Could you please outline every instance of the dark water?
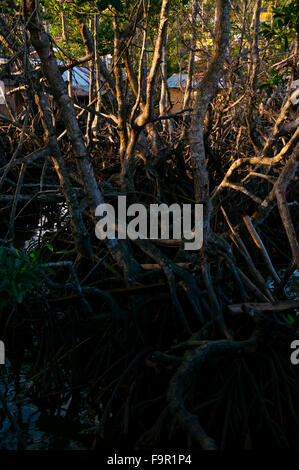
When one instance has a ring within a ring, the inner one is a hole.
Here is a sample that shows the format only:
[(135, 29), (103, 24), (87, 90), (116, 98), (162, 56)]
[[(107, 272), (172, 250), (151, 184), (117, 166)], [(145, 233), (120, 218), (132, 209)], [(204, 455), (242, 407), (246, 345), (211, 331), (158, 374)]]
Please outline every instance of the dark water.
[[(7, 356), (6, 364), (0, 366), (0, 450), (17, 450), (19, 445), (16, 428), (17, 427), (25, 444), (25, 448), (29, 450), (50, 449), (88, 449), (92, 447), (95, 429), (95, 417), (84, 410), (72, 412), (71, 408), (72, 396), (68, 394), (67, 398), (61, 397), (64, 401), (63, 406), (58, 409), (50, 410), (35, 404), (32, 400), (30, 390), (32, 386), (30, 379), (30, 364), (22, 363), (18, 371), (14, 367)], [(64, 203), (51, 203), (43, 206), (40, 217), (33, 214), (27, 214), (16, 226), (16, 233), (15, 246), (25, 251), (31, 251), (39, 247), (43, 237), (46, 233), (51, 237), (65, 222), (67, 218), (67, 211)], [(12, 416), (10, 420), (8, 416), (7, 408)], [(11, 422), (15, 420), (16, 426)]]
[(71, 396), (60, 410), (55, 412), (40, 408), (31, 401), (29, 390), (32, 383), (28, 379), (29, 366), (22, 365), (20, 372), (14, 372), (10, 361), (6, 357), (6, 366), (0, 365), (0, 386), (1, 396), (5, 401), (5, 407), (0, 399), (0, 450), (15, 450), (19, 447), (16, 427), (7, 416), (7, 406), (14, 420), (17, 424), (18, 429), (25, 444), (25, 448), (29, 450), (63, 449), (84, 450), (91, 448), (95, 430), (94, 417), (82, 411), (75, 414), (68, 412), (68, 407), (71, 401)]

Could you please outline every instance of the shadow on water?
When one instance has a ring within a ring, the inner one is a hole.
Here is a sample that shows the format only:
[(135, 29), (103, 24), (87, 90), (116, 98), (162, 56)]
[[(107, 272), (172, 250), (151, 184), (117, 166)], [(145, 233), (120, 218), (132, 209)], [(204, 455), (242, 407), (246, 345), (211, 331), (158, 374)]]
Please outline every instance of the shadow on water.
[[(20, 448), (20, 441), (24, 442), (25, 448), (29, 450), (52, 449), (86, 449), (91, 448), (95, 429), (94, 422), (94, 416), (89, 416), (86, 410), (81, 410), (77, 408), (74, 413), (71, 408), (72, 394), (60, 396), (58, 402), (63, 402), (63, 406), (48, 408), (43, 404), (36, 403), (31, 392), (33, 384), (29, 378), (32, 364), (31, 353), (25, 350), (23, 354), (15, 353), (13, 358), (6, 357), (6, 365), (0, 365), (0, 450), (15, 450)], [(66, 204), (54, 202), (45, 204), (37, 204), (29, 210), (25, 210), (16, 221), (14, 247), (29, 252), (42, 245), (44, 235), (50, 238), (66, 224), (68, 216)], [(0, 239), (7, 236), (7, 227), (4, 223), (0, 229)]]
[(43, 236), (48, 233), (53, 235), (61, 229), (64, 225), (68, 215), (67, 205), (64, 203), (51, 202), (53, 203), (42, 204), (38, 213), (40, 214), (37, 218), (35, 214), (26, 214), (23, 220), (16, 225), (16, 233), (15, 244), (16, 248), (27, 250), (31, 251), (36, 246), (41, 246)]
[[(95, 429), (91, 418), (88, 418), (84, 412), (79, 412), (76, 416), (69, 414), (67, 408), (70, 402), (70, 399), (66, 402), (65, 407), (55, 412), (40, 407), (33, 403), (28, 394), (28, 391), (32, 384), (27, 378), (28, 372), (31, 366), (23, 364), (19, 371), (15, 371), (8, 359), (7, 360), (5, 366), (0, 366), (0, 391), (5, 403), (0, 400), (0, 450), (17, 450), (20, 446), (18, 433), (24, 443), (27, 450), (65, 449), (78, 450), (84, 450), (91, 447)], [(7, 407), (11, 416), (8, 416)]]

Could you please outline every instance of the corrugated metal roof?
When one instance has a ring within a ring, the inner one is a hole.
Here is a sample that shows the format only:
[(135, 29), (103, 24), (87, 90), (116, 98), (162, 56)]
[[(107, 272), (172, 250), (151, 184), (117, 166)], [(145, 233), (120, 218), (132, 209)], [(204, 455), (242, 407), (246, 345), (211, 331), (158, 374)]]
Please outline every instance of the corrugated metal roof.
[[(74, 89), (74, 92), (80, 94), (84, 94), (84, 95), (89, 93), (89, 71), (88, 67), (81, 66), (81, 67), (77, 66), (72, 68), (72, 85)], [(40, 58), (31, 57), (32, 62), (36, 65), (39, 65), (40, 61)], [(5, 63), (9, 60), (8, 58), (0, 57), (0, 65)], [(68, 73), (66, 70), (62, 75), (64, 80), (67, 81), (68, 79)], [(58, 65), (62, 65), (65, 63), (58, 60)]]
[[(74, 88), (74, 92), (80, 94), (84, 94), (84, 95), (89, 93), (89, 69), (86, 67), (73, 67), (72, 70), (72, 87)], [(65, 81), (69, 80), (68, 79), (68, 73), (69, 72), (65, 71), (62, 76)]]
[[(180, 75), (179, 73), (175, 73), (169, 78), (168, 78), (167, 82), (168, 88), (175, 88), (180, 89)], [(193, 79), (193, 88), (197, 88), (202, 79), (205, 75), (205, 73), (196, 73)], [(187, 74), (182, 72), (181, 77), (181, 85), (184, 90), (186, 87), (187, 78)], [(224, 79), (220, 78), (219, 83), (219, 88), (223, 88), (224, 86), (223, 80)]]
[(5, 66), (3, 65), (7, 64), (9, 59), (4, 57), (0, 57), (0, 66)]
[[(168, 78), (167, 82), (168, 88), (180, 88), (180, 79), (182, 88), (184, 88), (186, 87), (187, 79), (187, 75), (186, 73), (182, 73), (181, 76), (179, 73), (175, 73), (169, 78)], [(193, 87), (196, 88), (204, 74), (199, 74), (199, 79), (193, 79)]]

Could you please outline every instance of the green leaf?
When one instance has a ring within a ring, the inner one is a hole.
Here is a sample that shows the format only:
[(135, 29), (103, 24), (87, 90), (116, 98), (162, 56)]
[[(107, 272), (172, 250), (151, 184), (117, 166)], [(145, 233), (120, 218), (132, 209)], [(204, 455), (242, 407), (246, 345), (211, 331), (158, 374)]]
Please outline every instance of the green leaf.
[(53, 253), (54, 252), (54, 248), (52, 244), (51, 243), (47, 241), (45, 244), (48, 249)]
[(295, 321), (294, 317), (290, 314), (288, 314), (287, 317), (290, 323), (293, 324)]

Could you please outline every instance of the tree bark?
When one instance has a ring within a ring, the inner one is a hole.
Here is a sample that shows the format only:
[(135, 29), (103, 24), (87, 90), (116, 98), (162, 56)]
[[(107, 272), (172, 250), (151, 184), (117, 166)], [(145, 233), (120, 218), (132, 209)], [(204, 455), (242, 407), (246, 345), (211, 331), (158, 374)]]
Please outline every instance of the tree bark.
[[(42, 71), (47, 80), (54, 98), (59, 108), (70, 139), (79, 170), (90, 205), (93, 210), (99, 205), (105, 203), (102, 194), (98, 186), (85, 144), (83, 135), (80, 129), (76, 116), (75, 109), (69, 97), (66, 85), (62, 77), (51, 45), (48, 36), (43, 27), (40, 16), (39, 9), (39, 3), (35, 0), (25, 0), (23, 4), (23, 16), (29, 32), (32, 44), (40, 57)], [(108, 250), (124, 271), (125, 275), (129, 279), (134, 279), (137, 274), (136, 270), (138, 265), (128, 252), (125, 246), (122, 245), (118, 239), (107, 240)]]
[(209, 189), (209, 179), (207, 169), (204, 141), (204, 132), (203, 134), (205, 116), (209, 105), (218, 87), (229, 43), (230, 22), (229, 17), (229, 0), (216, 0), (215, 25), (215, 40), (212, 58), (205, 76), (200, 83), (197, 92), (195, 104), (191, 119), (191, 127), (189, 136), (193, 168), (194, 180), (195, 202), (204, 204), (204, 221), (203, 225), (204, 235), (204, 241), (208, 240), (210, 232), (210, 221), (211, 207)]

